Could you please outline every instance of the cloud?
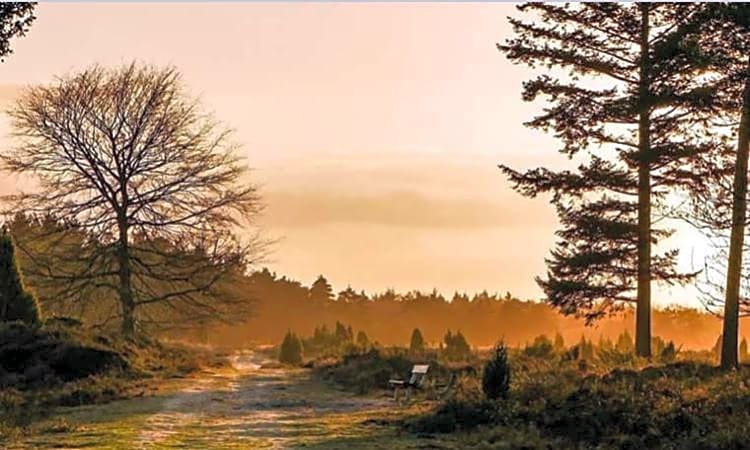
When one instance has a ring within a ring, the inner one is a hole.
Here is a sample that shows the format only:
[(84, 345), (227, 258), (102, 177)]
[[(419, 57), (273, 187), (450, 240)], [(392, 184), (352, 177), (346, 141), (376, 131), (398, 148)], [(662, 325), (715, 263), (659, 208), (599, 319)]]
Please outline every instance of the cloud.
[(541, 202), (530, 202), (526, 199), (520, 198), (503, 202), (472, 198), (430, 196), (414, 191), (396, 191), (356, 195), (320, 191), (270, 192), (265, 195), (265, 200), (268, 205), (263, 221), (267, 226), (288, 228), (307, 227), (339, 223), (384, 225), (416, 228), (471, 229), (548, 225), (553, 218), (549, 206)]

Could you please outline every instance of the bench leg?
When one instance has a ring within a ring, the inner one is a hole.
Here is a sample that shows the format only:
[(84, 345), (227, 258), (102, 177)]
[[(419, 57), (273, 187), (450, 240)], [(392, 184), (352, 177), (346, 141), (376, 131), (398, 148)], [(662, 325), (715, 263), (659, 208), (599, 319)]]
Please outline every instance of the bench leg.
[(399, 387), (397, 386), (395, 387), (394, 388), (394, 395), (393, 399), (394, 401), (398, 401), (398, 399)]

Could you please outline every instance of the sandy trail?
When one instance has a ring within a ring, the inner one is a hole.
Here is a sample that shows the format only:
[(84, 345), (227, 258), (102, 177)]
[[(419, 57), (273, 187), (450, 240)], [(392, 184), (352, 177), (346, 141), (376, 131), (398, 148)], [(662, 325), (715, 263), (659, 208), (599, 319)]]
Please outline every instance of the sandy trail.
[(387, 398), (360, 397), (334, 390), (311, 377), (309, 371), (278, 368), (262, 368), (264, 357), (248, 352), (233, 355), (231, 368), (202, 374), (185, 382), (184, 388), (168, 396), (127, 400), (106, 405), (70, 409), (62, 413), (73, 426), (73, 431), (55, 434), (45, 433), (32, 438), (24, 445), (35, 448), (78, 448), (137, 449), (182, 448), (195, 449), (230, 448), (391, 448), (392, 440), (383, 435), (383, 427), (368, 425), (365, 420), (391, 417), (400, 409)]

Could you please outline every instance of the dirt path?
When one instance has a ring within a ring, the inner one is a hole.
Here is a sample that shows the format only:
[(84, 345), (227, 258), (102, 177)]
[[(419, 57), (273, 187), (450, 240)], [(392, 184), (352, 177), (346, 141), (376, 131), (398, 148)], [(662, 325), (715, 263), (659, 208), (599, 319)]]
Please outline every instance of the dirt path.
[(374, 421), (405, 413), (387, 398), (360, 397), (334, 390), (311, 377), (309, 371), (274, 368), (262, 368), (263, 358), (252, 353), (233, 356), (233, 368), (204, 373), (185, 382), (181, 389), (169, 395), (128, 400), (104, 405), (63, 410), (54, 420), (64, 417), (72, 429), (57, 433), (47, 432), (30, 438), (23, 446), (35, 448), (82, 448), (135, 449), (185, 448), (191, 449), (228, 448), (413, 448), (422, 447), (409, 436), (399, 434), (395, 428), (372, 425)]

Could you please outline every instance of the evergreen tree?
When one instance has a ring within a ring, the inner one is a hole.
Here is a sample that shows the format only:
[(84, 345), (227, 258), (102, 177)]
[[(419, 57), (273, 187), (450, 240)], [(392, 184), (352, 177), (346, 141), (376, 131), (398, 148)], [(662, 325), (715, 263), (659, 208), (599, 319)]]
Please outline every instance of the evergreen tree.
[(339, 345), (352, 342), (353, 338), (352, 335), (353, 331), (352, 331), (351, 327), (346, 327), (341, 322), (337, 321), (335, 326), (335, 330), (334, 334), (337, 345)]
[(555, 336), (554, 345), (555, 350), (559, 352), (563, 351), (565, 348), (565, 344), (563, 336), (558, 332), (557, 332)]
[(414, 328), (411, 335), (409, 349), (410, 353), (415, 354), (420, 354), (424, 351), (425, 347), (425, 342), (423, 336), (421, 332), (418, 328)]
[(507, 348), (501, 343), (495, 346), (491, 358), (485, 363), (482, 381), (482, 388), (485, 395), (488, 399), (494, 400), (500, 398), (506, 398), (510, 388), (511, 371), (507, 353)]
[(741, 293), (743, 274), (742, 261), (747, 221), (748, 183), (748, 160), (750, 156), (750, 55), (750, 7), (745, 3), (716, 3), (709, 6), (700, 35), (700, 46), (711, 56), (712, 74), (719, 79), (715, 84), (719, 87), (717, 104), (722, 110), (716, 113), (715, 123), (733, 123), (732, 135), (736, 142), (725, 145), (718, 141), (716, 155), (698, 176), (709, 181), (711, 188), (693, 193), (694, 205), (690, 219), (710, 234), (718, 242), (728, 238), (728, 249), (722, 249), (711, 267), (706, 266), (706, 279), (710, 279), (710, 271), (722, 274), (723, 283), (707, 282), (706, 302), (710, 307), (718, 306), (723, 308), (722, 345), (720, 355), (721, 366), (725, 368), (736, 368), (739, 362), (737, 353), (740, 311), (742, 307), (748, 310), (747, 293)]
[(444, 351), (445, 358), (450, 361), (461, 361), (470, 358), (471, 354), (471, 349), (463, 334), (458, 330), (454, 335), (449, 329), (444, 337), (445, 346)]
[(361, 330), (357, 332), (356, 342), (359, 347), (365, 348), (369, 347), (370, 343), (368, 337), (364, 331)]
[(319, 275), (319, 277), (315, 280), (310, 289), (310, 299), (318, 303), (325, 303), (333, 299), (333, 290), (331, 286), (323, 275)]
[(581, 336), (581, 339), (578, 345), (579, 349), (579, 357), (582, 359), (589, 360), (593, 359), (594, 355), (594, 347), (591, 341), (586, 340), (584, 336)]
[(651, 281), (686, 282), (690, 277), (675, 271), (676, 250), (654, 255), (651, 246), (670, 235), (670, 231), (652, 228), (651, 207), (673, 189), (690, 186), (695, 180), (683, 166), (709, 149), (695, 130), (696, 113), (704, 110), (705, 89), (691, 76), (705, 65), (685, 35), (692, 18), (703, 9), (703, 5), (636, 3), (528, 3), (518, 7), (522, 13), (535, 13), (542, 19), (536, 23), (510, 18), (516, 36), (499, 47), (513, 63), (560, 68), (568, 75), (557, 77), (546, 73), (524, 84), (523, 98), (529, 102), (546, 96), (550, 106), (526, 125), (552, 133), (562, 141), (561, 153), (581, 161), (577, 171), (553, 171), (542, 167), (523, 173), (501, 165), (502, 169), (519, 192), (530, 197), (550, 192), (562, 227), (557, 233), (560, 239), (547, 262), (547, 278), (536, 278), (550, 303), (565, 313), (584, 317), (589, 323), (630, 304), (636, 304), (636, 352), (641, 356), (651, 356)]
[(617, 342), (615, 346), (616, 350), (623, 353), (632, 353), (634, 349), (633, 341), (631, 335), (626, 331), (625, 331), (619, 335)]
[(297, 365), (302, 364), (302, 356), (303, 352), (301, 340), (295, 334), (290, 331), (288, 331), (283, 340), (280, 348), (279, 357), (279, 361), (286, 364)]
[(527, 345), (524, 349), (524, 352), (527, 356), (543, 358), (549, 358), (553, 356), (555, 348), (554, 348), (553, 344), (546, 335), (540, 335), (536, 337), (531, 345)]
[(37, 324), (40, 320), (40, 313), (36, 298), (24, 287), (23, 279), (16, 260), (13, 240), (8, 230), (4, 227), (0, 233), (0, 321), (13, 321), (18, 320), (28, 324)]

